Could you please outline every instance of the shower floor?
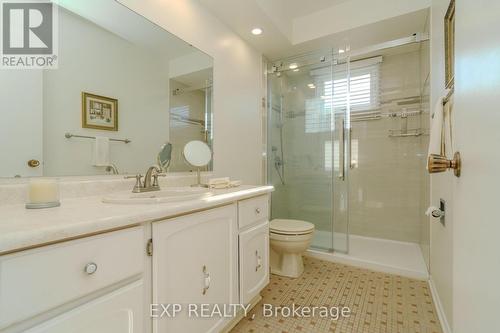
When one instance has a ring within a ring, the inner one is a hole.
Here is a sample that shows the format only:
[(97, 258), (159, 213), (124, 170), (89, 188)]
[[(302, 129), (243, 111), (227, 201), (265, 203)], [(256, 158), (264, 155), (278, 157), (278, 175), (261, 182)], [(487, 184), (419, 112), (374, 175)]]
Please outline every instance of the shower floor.
[[(324, 260), (356, 266), (383, 272), (390, 273), (417, 279), (428, 279), (428, 271), (419, 245), (415, 243), (397, 241), (353, 235), (349, 235), (349, 254), (337, 252), (326, 252), (315, 249), (309, 249), (306, 255)], [(313, 244), (322, 248), (329, 248), (331, 243), (331, 233), (324, 231), (316, 231)], [(346, 239), (345, 234), (336, 233), (334, 239), (339, 244), (344, 244)]]

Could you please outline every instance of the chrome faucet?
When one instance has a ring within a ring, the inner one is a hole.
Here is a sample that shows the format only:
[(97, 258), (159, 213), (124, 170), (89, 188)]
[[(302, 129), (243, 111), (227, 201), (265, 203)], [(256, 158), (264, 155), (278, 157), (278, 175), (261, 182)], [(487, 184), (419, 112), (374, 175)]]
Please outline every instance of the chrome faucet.
[(106, 172), (112, 172), (112, 174), (116, 175), (120, 174), (119, 173), (118, 169), (115, 164), (111, 163), (113, 164), (111, 164), (107, 166), (106, 167)]
[(149, 167), (144, 177), (144, 182), (142, 182), (143, 175), (139, 174), (135, 176), (125, 176), (126, 179), (131, 178), (136, 178), (136, 182), (132, 191), (134, 193), (139, 193), (155, 191), (160, 191), (159, 181), (158, 183), (158, 177), (162, 176), (166, 176), (166, 174), (162, 173), (159, 167), (154, 165)]
[(154, 165), (150, 167), (149, 167), (145, 175), (144, 183), (144, 187), (145, 189), (158, 190), (160, 189), (158, 182), (158, 177), (161, 173), (161, 171), (159, 167)]

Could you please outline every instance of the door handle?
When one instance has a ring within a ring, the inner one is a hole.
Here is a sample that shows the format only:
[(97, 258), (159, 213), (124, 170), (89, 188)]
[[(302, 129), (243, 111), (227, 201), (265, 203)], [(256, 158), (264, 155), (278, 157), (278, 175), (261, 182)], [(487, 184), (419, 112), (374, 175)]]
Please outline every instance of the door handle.
[(40, 165), (40, 161), (35, 159), (32, 159), (27, 162), (27, 163), (29, 167), (34, 168), (38, 167)]
[(349, 167), (350, 169), (354, 169), (356, 166), (354, 162), (353, 164), (352, 155), (352, 128), (353, 127), (349, 128), (349, 143), (348, 141), (349, 147), (348, 149), (349, 153)]
[(340, 136), (339, 141), (342, 146), (342, 151), (341, 158), (339, 164), (340, 168), (339, 173), (337, 178), (340, 180), (344, 181), (345, 179), (345, 152), (346, 154), (345, 145), (345, 131), (344, 126), (345, 128), (345, 121), (346, 120), (342, 119), (341, 124), (342, 124), (340, 133), (341, 137)]

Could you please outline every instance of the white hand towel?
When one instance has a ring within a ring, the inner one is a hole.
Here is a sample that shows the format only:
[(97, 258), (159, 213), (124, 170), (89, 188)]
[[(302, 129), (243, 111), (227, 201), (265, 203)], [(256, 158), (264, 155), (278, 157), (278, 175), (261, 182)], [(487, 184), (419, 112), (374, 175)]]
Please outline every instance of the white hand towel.
[(444, 113), (443, 98), (441, 97), (437, 101), (433, 111), (433, 117), (431, 118), (430, 133), (428, 154), (441, 154), (441, 144), (442, 130), (444, 118)]
[(96, 137), (95, 141), (93, 159), (93, 165), (96, 166), (109, 166), (110, 164), (109, 153), (109, 138), (107, 137)]

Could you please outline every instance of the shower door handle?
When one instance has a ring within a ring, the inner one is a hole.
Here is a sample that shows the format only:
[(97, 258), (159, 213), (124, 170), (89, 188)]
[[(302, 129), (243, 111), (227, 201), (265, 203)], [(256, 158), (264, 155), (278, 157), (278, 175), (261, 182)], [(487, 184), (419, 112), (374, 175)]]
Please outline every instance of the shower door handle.
[(348, 150), (349, 154), (349, 167), (350, 169), (354, 169), (357, 165), (357, 162), (352, 160), (352, 127), (350, 127), (349, 130), (349, 140), (348, 142), (349, 146)]
[(345, 152), (346, 154), (345, 145), (345, 121), (343, 118), (341, 124), (342, 124), (340, 133), (341, 135), (342, 136), (338, 139), (342, 147), (342, 153), (340, 157), (340, 150), (339, 153), (340, 161), (339, 166), (340, 168), (339, 173), (337, 178), (340, 180), (344, 181), (345, 179)]

